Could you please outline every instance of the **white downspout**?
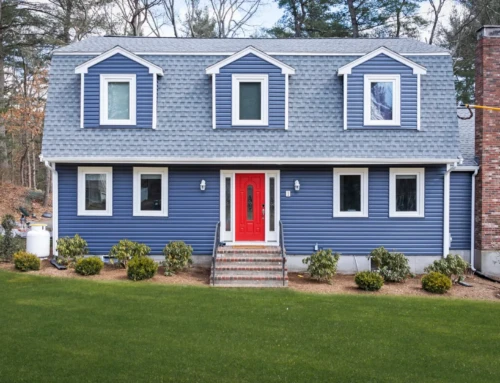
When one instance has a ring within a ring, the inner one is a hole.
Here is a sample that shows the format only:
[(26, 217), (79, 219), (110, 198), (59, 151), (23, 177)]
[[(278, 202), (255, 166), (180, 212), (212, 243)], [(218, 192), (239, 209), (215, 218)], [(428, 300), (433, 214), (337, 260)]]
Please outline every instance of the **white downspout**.
[(443, 220), (444, 218), (443, 233), (443, 258), (446, 258), (449, 253), (450, 243), (449, 221), (450, 199), (450, 173), (458, 166), (456, 161), (452, 166), (448, 164), (446, 167), (446, 171), (444, 177), (444, 215)]
[(58, 254), (56, 250), (57, 246), (58, 234), (58, 173), (55, 166), (55, 163), (50, 163), (47, 161), (43, 161), (46, 167), (51, 170), (52, 174), (52, 192), (53, 196), (52, 201), (53, 208), (52, 217), (52, 252), (54, 256)]
[(476, 270), (474, 265), (475, 261), (475, 181), (477, 174), (479, 170), (479, 166), (472, 175), (472, 179), (471, 183), (472, 187), (471, 194), (471, 238), (470, 253), (471, 251), (470, 258), (470, 264), (471, 270), (475, 272)]

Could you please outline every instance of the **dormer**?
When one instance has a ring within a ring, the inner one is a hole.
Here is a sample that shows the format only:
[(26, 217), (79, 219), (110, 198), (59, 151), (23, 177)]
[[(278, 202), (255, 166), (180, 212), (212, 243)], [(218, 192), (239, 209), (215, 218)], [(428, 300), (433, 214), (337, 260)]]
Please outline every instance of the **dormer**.
[(76, 67), (75, 73), (81, 75), (80, 128), (148, 128), (156, 129), (157, 111), (157, 76), (163, 76), (162, 68), (118, 46)]
[(338, 69), (338, 75), (343, 77), (344, 99), (344, 129), (395, 129), (420, 130), (420, 76), (426, 74), (426, 68), (384, 47), (381, 47), (345, 65)]
[(253, 47), (249, 46), (243, 50), (232, 55), (207, 68), (206, 73), (212, 76), (212, 101), (213, 117), (212, 122), (213, 128), (251, 128), (274, 129), (288, 129), (288, 92), (289, 76), (296, 73), (293, 68)]

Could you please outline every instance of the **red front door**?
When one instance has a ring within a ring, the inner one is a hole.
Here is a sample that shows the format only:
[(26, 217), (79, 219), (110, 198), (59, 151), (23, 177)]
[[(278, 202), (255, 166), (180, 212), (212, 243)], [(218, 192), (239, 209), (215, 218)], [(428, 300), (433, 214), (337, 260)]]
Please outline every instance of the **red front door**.
[(235, 200), (236, 204), (236, 226), (236, 241), (265, 241), (265, 174), (255, 174), (246, 173), (242, 174), (236, 174), (236, 196)]

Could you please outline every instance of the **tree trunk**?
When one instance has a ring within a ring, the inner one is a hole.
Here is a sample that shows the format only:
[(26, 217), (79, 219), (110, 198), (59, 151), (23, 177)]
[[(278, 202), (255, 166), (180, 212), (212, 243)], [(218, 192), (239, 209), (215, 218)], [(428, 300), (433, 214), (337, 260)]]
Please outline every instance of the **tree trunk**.
[(355, 6), (354, 5), (354, 0), (347, 0), (348, 8), (351, 20), (352, 28), (352, 33), (354, 38), (358, 38), (359, 36), (359, 28), (358, 23)]
[[(6, 138), (6, 131), (4, 123), (3, 118), (0, 117), (0, 182), (6, 181), (9, 168), (8, 159), (8, 155)], [(3, 21), (2, 16), (3, 18), (2, 10), (3, 0), (0, 0), (0, 112), (3, 112), (5, 106), (4, 101), (4, 91), (5, 83), (3, 42), (3, 32), (4, 28)]]

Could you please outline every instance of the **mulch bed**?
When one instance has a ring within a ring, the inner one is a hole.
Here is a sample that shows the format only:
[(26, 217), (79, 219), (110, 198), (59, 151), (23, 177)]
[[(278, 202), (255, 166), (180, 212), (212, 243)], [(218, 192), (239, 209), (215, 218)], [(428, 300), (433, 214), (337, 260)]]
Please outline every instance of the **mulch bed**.
[[(309, 278), (307, 274), (299, 273), (289, 273), (289, 288), (293, 290), (310, 293), (329, 294), (355, 294), (413, 296), (459, 298), (500, 301), (500, 283), (491, 281), (472, 275), (467, 276), (466, 281), (474, 287), (467, 287), (455, 284), (450, 291), (444, 295), (432, 294), (427, 292), (421, 288), (421, 275), (408, 280), (404, 283), (387, 283), (377, 292), (366, 292), (357, 288), (352, 275), (335, 275), (332, 284), (320, 283)], [(30, 274), (56, 277), (79, 278), (107, 281), (105, 280), (128, 281), (125, 269), (106, 264), (100, 275), (83, 277), (75, 273), (73, 269), (63, 270), (58, 270), (50, 264), (48, 260), (43, 260), (39, 271), (30, 272)], [(206, 268), (193, 267), (170, 277), (164, 276), (164, 268), (160, 267), (156, 276), (147, 281), (129, 283), (150, 283), (209, 286), (210, 270)], [(18, 272), (12, 263), (0, 263), (0, 269)]]

